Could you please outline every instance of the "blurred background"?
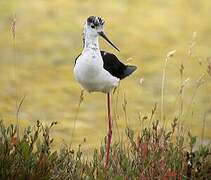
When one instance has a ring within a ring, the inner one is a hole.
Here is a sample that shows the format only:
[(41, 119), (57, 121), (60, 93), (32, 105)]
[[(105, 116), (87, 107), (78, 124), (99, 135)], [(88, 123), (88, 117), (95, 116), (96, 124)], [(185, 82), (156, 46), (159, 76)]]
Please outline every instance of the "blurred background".
[[(88, 16), (95, 15), (103, 17), (106, 21), (105, 31), (108, 36), (120, 49), (120, 53), (111, 48), (104, 40), (100, 39), (101, 49), (115, 53), (125, 63), (138, 65), (138, 69), (133, 75), (121, 82), (117, 102), (117, 93), (113, 96), (114, 128), (114, 138), (119, 139), (124, 133), (126, 125), (138, 131), (140, 127), (140, 120), (145, 116), (149, 116), (155, 103), (157, 103), (156, 119), (160, 119), (161, 90), (162, 74), (165, 59), (169, 51), (176, 50), (174, 56), (167, 61), (164, 95), (164, 116), (167, 122), (171, 123), (177, 116), (193, 134), (201, 137), (203, 130), (203, 122), (205, 122), (204, 135), (205, 140), (210, 140), (211, 134), (209, 130), (211, 126), (211, 77), (209, 73), (209, 60), (211, 44), (211, 30), (210, 15), (211, 1), (179, 0), (172, 1), (158, 0), (141, 1), (137, 0), (109, 0), (105, 1), (89, 0), (26, 0), (0, 0), (0, 7), (0, 117), (7, 123), (15, 123), (18, 105), (23, 97), (26, 96), (19, 112), (20, 125), (21, 129), (29, 125), (33, 125), (38, 119), (45, 124), (55, 121), (59, 122), (53, 131), (56, 147), (64, 144), (76, 146), (82, 143), (87, 151), (99, 146), (107, 132), (106, 95), (99, 93), (89, 94), (85, 92), (83, 101), (78, 109), (81, 88), (74, 78), (73, 74), (74, 60), (82, 49), (82, 34), (84, 22)], [(11, 31), (11, 22), (16, 17), (15, 39)], [(75, 121), (76, 125), (73, 138), (71, 138)]]

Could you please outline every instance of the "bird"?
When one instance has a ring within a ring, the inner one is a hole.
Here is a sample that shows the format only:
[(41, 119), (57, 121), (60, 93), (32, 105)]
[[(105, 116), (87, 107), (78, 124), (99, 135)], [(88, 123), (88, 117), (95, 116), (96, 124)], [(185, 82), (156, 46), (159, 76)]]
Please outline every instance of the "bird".
[(103, 38), (114, 48), (118, 51), (120, 51), (108, 38), (104, 32), (104, 28), (105, 20), (98, 16), (89, 16), (86, 20), (84, 25), (83, 34), (83, 49), (81, 53), (77, 56), (75, 60), (74, 71), (74, 75), (76, 79), (83, 89), (84, 89), (90, 93), (93, 92), (101, 92), (107, 94), (107, 102), (108, 124), (108, 131), (106, 143), (106, 150), (105, 165), (108, 166), (109, 162), (109, 155), (112, 137), (112, 125), (111, 104), (111, 93), (118, 85), (120, 81), (133, 73), (137, 68), (136, 66), (132, 65), (126, 65), (119, 60), (115, 54), (105, 51), (100, 50), (99, 41), (98, 42), (99, 36)]

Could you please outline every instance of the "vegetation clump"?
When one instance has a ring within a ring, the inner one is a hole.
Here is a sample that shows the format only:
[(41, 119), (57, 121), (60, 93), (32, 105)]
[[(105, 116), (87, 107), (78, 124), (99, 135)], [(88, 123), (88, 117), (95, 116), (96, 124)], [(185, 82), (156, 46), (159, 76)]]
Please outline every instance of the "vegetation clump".
[(81, 150), (81, 145), (76, 152), (67, 146), (55, 151), (51, 147), (53, 140), (50, 136), (50, 130), (57, 122), (50, 123), (50, 126), (44, 126), (38, 120), (35, 126), (26, 128), (22, 136), (18, 138), (17, 130), (17, 126), (12, 124), (6, 127), (2, 120), (0, 124), (0, 179), (142, 179), (146, 180), (155, 179), (209, 179), (211, 175), (211, 161), (210, 157), (211, 151), (210, 145), (201, 145), (196, 148), (196, 137), (189, 133), (187, 141), (181, 134), (176, 133), (178, 125), (176, 119), (172, 122), (170, 130), (160, 126), (159, 121), (154, 121), (151, 126), (142, 128), (140, 134), (136, 136), (133, 130), (126, 128), (126, 140), (114, 143), (111, 149), (109, 166), (105, 167), (104, 161), (105, 157), (105, 141), (99, 149), (95, 149), (92, 158), (88, 161)]

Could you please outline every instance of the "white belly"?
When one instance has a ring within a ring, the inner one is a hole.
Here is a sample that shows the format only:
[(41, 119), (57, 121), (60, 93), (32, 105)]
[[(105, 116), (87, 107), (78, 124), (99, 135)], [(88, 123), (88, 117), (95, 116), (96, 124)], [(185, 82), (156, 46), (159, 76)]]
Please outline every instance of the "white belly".
[(74, 74), (77, 80), (87, 91), (91, 92), (96, 91), (100, 91), (106, 93), (110, 92), (114, 87), (117, 87), (119, 80), (119, 79), (113, 76), (107, 71), (103, 68), (103, 61), (99, 51), (97, 51), (90, 50), (82, 53), (82, 55), (78, 57), (74, 69)]

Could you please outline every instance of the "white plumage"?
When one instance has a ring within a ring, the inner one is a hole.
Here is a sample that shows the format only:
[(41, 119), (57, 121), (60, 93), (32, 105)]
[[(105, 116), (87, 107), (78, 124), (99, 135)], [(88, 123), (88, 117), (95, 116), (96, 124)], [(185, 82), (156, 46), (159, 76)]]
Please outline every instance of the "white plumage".
[(84, 88), (89, 92), (98, 91), (106, 93), (110, 92), (113, 88), (118, 86), (119, 78), (117, 78), (113, 76), (107, 71), (103, 68), (103, 60), (100, 52), (98, 40), (98, 32), (102, 31), (102, 27), (97, 28), (99, 29), (94, 29), (94, 30), (87, 25), (87, 23), (85, 23), (85, 27), (84, 33), (85, 41), (84, 48), (81, 54), (77, 59), (74, 69), (74, 74), (76, 78), (76, 79), (82, 86)]
[[(82, 86), (84, 88), (89, 92), (98, 91), (106, 93), (110, 92), (114, 87), (117, 87), (119, 80), (120, 79), (113, 76), (107, 71), (103, 68), (103, 62), (99, 49), (85, 47), (82, 53), (78, 58), (75, 65), (74, 69), (74, 73), (77, 80)], [(94, 44), (89, 44), (92, 45)]]

